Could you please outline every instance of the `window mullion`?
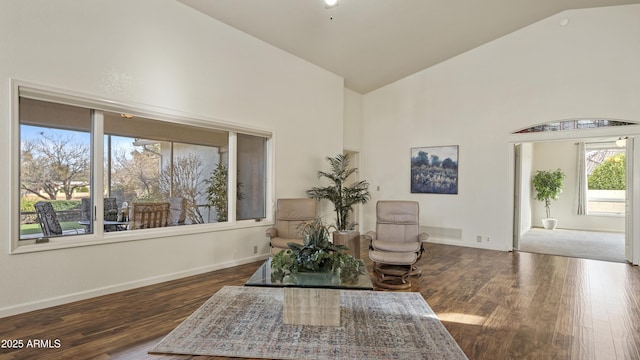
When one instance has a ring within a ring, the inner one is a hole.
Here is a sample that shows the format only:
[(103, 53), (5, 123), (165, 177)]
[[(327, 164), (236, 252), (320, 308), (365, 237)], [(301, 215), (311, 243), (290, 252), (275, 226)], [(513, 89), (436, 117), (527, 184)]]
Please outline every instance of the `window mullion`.
[(92, 110), (92, 120), (93, 126), (91, 146), (92, 155), (91, 176), (91, 195), (94, 208), (94, 223), (93, 230), (96, 235), (100, 237), (104, 231), (103, 220), (104, 222), (104, 170), (104, 112), (99, 110)]
[(227, 218), (230, 223), (236, 222), (237, 194), (237, 153), (237, 132), (229, 132), (228, 171), (228, 182), (227, 186), (228, 190), (227, 194), (228, 198), (227, 201), (228, 205), (227, 214)]

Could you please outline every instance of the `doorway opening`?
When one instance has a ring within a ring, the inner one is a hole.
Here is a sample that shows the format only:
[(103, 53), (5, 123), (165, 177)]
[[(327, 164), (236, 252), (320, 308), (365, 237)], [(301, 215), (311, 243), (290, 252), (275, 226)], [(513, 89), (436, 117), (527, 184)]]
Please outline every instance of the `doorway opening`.
[[(512, 138), (514, 166), (514, 250), (609, 261), (637, 263), (640, 247), (633, 221), (633, 211), (638, 205), (638, 195), (633, 192), (634, 184), (640, 181), (637, 168), (638, 156), (634, 156), (633, 133), (638, 130), (624, 127), (596, 129), (585, 132), (562, 134), (556, 129), (553, 133), (533, 134), (518, 132)], [(559, 220), (557, 230), (544, 230), (541, 219), (547, 218), (544, 203), (535, 200), (536, 192), (532, 183), (532, 178), (538, 170), (553, 171), (560, 168), (565, 174), (563, 190), (558, 199), (551, 201), (551, 217)], [(624, 128), (625, 135), (619, 135)], [(520, 134), (527, 135), (518, 139)]]

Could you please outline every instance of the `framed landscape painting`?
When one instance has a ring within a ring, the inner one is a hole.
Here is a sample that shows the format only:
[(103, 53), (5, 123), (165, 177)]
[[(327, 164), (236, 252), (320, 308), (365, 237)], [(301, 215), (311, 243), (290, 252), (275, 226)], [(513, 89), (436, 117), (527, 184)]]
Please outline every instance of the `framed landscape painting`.
[(411, 193), (455, 194), (458, 194), (458, 145), (442, 146), (411, 148)]

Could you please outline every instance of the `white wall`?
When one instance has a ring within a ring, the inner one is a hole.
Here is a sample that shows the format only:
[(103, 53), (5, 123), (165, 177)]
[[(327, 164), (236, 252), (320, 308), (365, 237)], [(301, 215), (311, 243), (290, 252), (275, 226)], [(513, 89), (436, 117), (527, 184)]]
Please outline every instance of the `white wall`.
[[(91, 95), (99, 98), (164, 108), (206, 119), (215, 119), (273, 131), (275, 147), (275, 198), (303, 196), (305, 190), (316, 184), (316, 172), (324, 163), (324, 157), (342, 152), (343, 106), (344, 100), (343, 79), (322, 69), (227, 26), (173, 0), (107, 0), (90, 2), (67, 0), (2, 1), (0, 16), (0, 114), (0, 168), (12, 171), (9, 105), (10, 77), (22, 80)], [(247, 228), (35, 253), (10, 255), (10, 213), (14, 211), (6, 200), (0, 210), (0, 316), (42, 307), (259, 259), (253, 253), (253, 245), (260, 245), (260, 257), (268, 254), (268, 243), (264, 235), (266, 223)], [(9, 176), (0, 177), (0, 186), (7, 200), (16, 189), (11, 188)]]
[[(422, 225), (462, 230), (462, 240), (435, 239), (440, 242), (505, 250), (510, 248), (512, 240), (513, 201), (509, 195), (512, 191), (512, 148), (509, 144), (511, 132), (536, 124), (562, 119), (600, 117), (640, 121), (640, 68), (637, 61), (640, 57), (640, 5), (567, 11), (558, 14), (366, 95), (363, 101), (363, 177), (371, 182), (373, 188), (380, 185), (380, 192), (374, 192), (374, 200), (364, 207), (364, 231), (374, 229), (375, 201), (381, 199), (412, 199), (420, 202)], [(409, 186), (410, 164), (410, 147), (459, 145), (459, 195), (411, 194)], [(568, 26), (559, 26), (562, 18), (569, 18)], [(476, 243), (477, 234), (483, 237), (483, 243)]]
[[(608, 216), (596, 215), (580, 216), (576, 215), (577, 179), (577, 157), (578, 147), (575, 140), (563, 141), (542, 142), (533, 144), (534, 151), (533, 164), (533, 172), (529, 178), (529, 183), (537, 170), (552, 170), (561, 169), (566, 175), (563, 184), (563, 190), (558, 200), (552, 200), (550, 208), (552, 217), (559, 219), (558, 228), (603, 231), (624, 232), (626, 219), (622, 216)], [(535, 191), (532, 186), (531, 190), (532, 216), (532, 227), (541, 227), (541, 219), (546, 217), (544, 203), (534, 199)]]
[(362, 147), (362, 135), (363, 119), (362, 115), (363, 97), (362, 95), (349, 89), (345, 88), (344, 91), (344, 123), (343, 128), (344, 138), (343, 143), (344, 149), (357, 152), (361, 151)]
[[(351, 165), (358, 168), (357, 178), (352, 178), (349, 180), (356, 181), (362, 179), (362, 171), (360, 162), (362, 146), (362, 137), (363, 117), (362, 113), (363, 99), (363, 95), (349, 89), (345, 88), (344, 95), (344, 122), (343, 133), (344, 131), (343, 147), (345, 151), (351, 154)], [(360, 230), (360, 225), (363, 221), (362, 205), (358, 205), (354, 207), (354, 221), (357, 223), (356, 230)], [(332, 212), (331, 216), (335, 218), (335, 213), (332, 207), (330, 209)]]

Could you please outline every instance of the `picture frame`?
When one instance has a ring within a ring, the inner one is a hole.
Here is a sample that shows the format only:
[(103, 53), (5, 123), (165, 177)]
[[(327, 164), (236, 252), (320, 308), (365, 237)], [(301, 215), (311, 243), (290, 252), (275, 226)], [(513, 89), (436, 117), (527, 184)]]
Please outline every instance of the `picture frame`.
[(449, 145), (447, 146), (434, 146), (411, 148), (411, 193), (428, 194), (458, 194), (458, 167), (459, 145)]

